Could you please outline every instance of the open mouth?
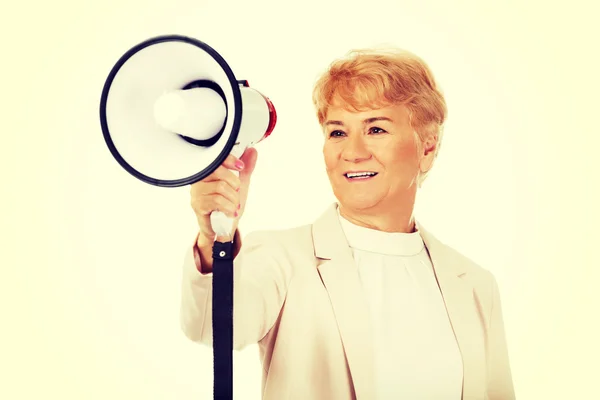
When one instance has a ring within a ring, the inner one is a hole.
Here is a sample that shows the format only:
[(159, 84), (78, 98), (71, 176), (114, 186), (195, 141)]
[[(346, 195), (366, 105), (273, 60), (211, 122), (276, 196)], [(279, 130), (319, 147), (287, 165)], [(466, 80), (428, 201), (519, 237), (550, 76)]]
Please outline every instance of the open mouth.
[(377, 173), (375, 172), (366, 171), (362, 171), (360, 172), (349, 172), (344, 174), (345, 177), (349, 180), (365, 180), (370, 179), (377, 175)]

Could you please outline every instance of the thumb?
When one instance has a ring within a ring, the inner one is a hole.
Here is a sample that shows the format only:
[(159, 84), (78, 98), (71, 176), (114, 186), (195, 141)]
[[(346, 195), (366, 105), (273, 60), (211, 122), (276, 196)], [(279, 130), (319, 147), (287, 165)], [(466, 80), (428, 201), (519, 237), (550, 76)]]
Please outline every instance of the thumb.
[(244, 167), (242, 171), (240, 171), (239, 176), (240, 181), (243, 187), (249, 185), (250, 178), (255, 168), (257, 160), (258, 154), (256, 149), (252, 147), (249, 147), (240, 158), (243, 163), (244, 163)]
[(244, 168), (240, 171), (239, 176), (241, 186), (240, 189), (240, 201), (241, 205), (240, 216), (244, 212), (249, 190), (250, 180), (252, 174), (255, 168), (256, 163), (257, 159), (257, 151), (253, 148), (248, 148), (245, 152), (240, 159), (244, 162)]

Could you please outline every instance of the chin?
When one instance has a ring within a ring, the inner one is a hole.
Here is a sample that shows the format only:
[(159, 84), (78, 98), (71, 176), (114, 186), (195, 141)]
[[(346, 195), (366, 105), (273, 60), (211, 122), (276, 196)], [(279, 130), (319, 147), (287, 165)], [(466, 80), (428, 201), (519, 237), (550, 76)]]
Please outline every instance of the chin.
[(342, 207), (347, 208), (353, 210), (366, 210), (375, 207), (381, 203), (383, 199), (380, 197), (376, 197), (372, 195), (364, 196), (365, 197), (359, 196), (348, 195), (342, 196), (337, 196), (337, 198)]

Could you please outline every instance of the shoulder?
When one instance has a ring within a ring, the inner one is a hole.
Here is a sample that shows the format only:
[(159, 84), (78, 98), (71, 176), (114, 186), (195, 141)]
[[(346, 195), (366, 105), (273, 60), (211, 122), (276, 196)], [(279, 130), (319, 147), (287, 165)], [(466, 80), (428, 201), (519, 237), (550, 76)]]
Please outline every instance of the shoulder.
[(459, 277), (473, 287), (476, 293), (482, 298), (491, 299), (497, 295), (497, 280), (493, 273), (485, 266), (478, 263), (465, 253), (456, 248), (449, 245), (436, 238), (428, 233), (428, 240), (434, 247), (439, 259), (443, 263), (443, 267), (451, 268), (456, 271)]
[(476, 281), (484, 281), (488, 282), (493, 279), (495, 279), (493, 274), (486, 266), (482, 265), (475, 261), (469, 256), (456, 248), (446, 244), (442, 244), (446, 249), (447, 256), (456, 263), (460, 265), (465, 272), (464, 276)]

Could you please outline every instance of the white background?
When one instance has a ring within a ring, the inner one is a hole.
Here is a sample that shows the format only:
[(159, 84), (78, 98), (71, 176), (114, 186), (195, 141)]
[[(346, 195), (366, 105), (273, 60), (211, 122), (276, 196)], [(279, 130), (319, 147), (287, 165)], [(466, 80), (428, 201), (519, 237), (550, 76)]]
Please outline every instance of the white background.
[[(334, 199), (324, 172), (321, 151), (322, 141), (310, 99), (313, 82), (332, 60), (353, 48), (384, 44), (396, 45), (417, 53), (429, 63), (445, 92), (450, 114), (440, 156), (418, 199), (417, 216), (437, 236), (495, 273), (500, 285), (516, 390), (519, 399), (589, 399), (597, 390), (599, 319), (596, 285), (599, 264), (595, 251), (598, 197), (598, 30), (592, 2), (495, 1), (308, 1), (291, 3), (264, 0), (231, 2), (123, 0), (88, 3), (62, 0), (7, 4), (1, 12), (2, 48), (2, 192), (0, 390), (1, 399), (212, 399), (212, 350), (189, 342), (179, 330), (179, 290), (183, 254), (192, 241), (196, 228), (187, 188), (163, 189), (143, 184), (127, 174), (111, 157), (101, 135), (98, 114), (100, 92), (111, 67), (128, 48), (152, 36), (175, 33), (193, 36), (211, 45), (225, 57), (237, 76), (272, 98), (280, 119), (273, 135), (258, 146), (259, 158), (242, 227), (244, 233), (257, 229), (279, 229), (312, 222)], [(261, 372), (255, 345), (235, 356), (235, 398), (259, 400)]]

